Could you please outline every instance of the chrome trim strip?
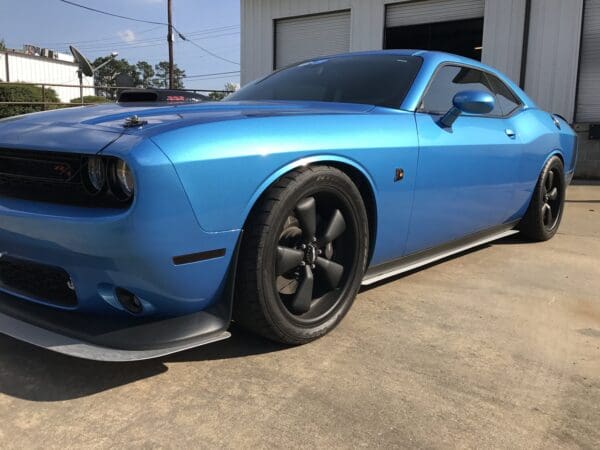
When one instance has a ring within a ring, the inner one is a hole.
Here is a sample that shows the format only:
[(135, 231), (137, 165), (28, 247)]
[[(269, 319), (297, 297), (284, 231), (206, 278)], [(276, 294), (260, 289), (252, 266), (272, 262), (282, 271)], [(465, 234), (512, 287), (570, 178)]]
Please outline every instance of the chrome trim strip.
[(452, 248), (440, 251), (439, 253), (423, 255), (421, 258), (413, 259), (408, 257), (400, 259), (394, 267), (382, 273), (376, 273), (372, 275), (366, 274), (362, 281), (362, 286), (367, 286), (378, 282), (387, 278), (395, 276), (418, 268), (453, 255), (484, 244), (512, 235), (517, 234), (519, 230), (509, 229), (499, 232), (493, 233), (483, 237), (477, 238), (467, 243), (463, 242)]

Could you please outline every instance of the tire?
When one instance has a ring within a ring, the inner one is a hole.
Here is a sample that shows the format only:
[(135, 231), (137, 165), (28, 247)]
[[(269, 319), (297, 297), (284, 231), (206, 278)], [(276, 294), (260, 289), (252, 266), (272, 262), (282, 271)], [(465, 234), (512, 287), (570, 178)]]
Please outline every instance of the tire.
[(350, 178), (338, 169), (327, 166), (309, 166), (289, 173), (274, 183), (258, 201), (247, 222), (240, 252), (234, 304), (234, 321), (247, 329), (272, 340), (290, 345), (304, 344), (322, 336), (332, 330), (348, 312), (358, 292), (366, 266), (369, 234), (367, 214), (360, 193)]
[(539, 177), (528, 208), (525, 215), (519, 225), (520, 230), (523, 235), (533, 241), (546, 241), (553, 237), (556, 233), (558, 229), (563, 215), (566, 186), (563, 163), (559, 157), (554, 156), (545, 165)]

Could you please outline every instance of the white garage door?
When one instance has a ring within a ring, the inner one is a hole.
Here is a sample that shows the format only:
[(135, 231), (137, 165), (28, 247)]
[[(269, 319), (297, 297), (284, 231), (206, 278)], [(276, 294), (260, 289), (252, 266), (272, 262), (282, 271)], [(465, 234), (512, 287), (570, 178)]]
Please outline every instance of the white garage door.
[(275, 22), (275, 68), (281, 68), (296, 62), (315, 57), (347, 52), (350, 48), (350, 11), (331, 13), (285, 19), (280, 19)]
[(484, 16), (484, 0), (426, 0), (388, 5), (386, 9), (386, 27), (390, 28), (393, 27), (460, 20), (466, 19), (479, 18)]
[(588, 122), (600, 122), (600, 0), (586, 0), (584, 8), (584, 17), (581, 47), (581, 54), (579, 78), (577, 113), (576, 118), (577, 122), (585, 123)]

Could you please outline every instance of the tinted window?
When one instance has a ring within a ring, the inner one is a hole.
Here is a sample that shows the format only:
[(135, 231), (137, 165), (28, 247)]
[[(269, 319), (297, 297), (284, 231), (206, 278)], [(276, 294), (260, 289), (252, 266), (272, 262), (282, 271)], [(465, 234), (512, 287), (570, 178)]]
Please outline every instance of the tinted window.
[(510, 115), (523, 104), (521, 102), (516, 96), (503, 82), (493, 75), (487, 74), (494, 92), (496, 95), (496, 101), (504, 116)]
[[(494, 95), (494, 93), (490, 83), (484, 72), (471, 68), (447, 65), (440, 68), (436, 73), (422, 101), (420, 110), (425, 112), (437, 114), (445, 114), (453, 105), (452, 100), (457, 93), (467, 90), (475, 90), (484, 91)], [(494, 109), (485, 116), (491, 116), (498, 117), (502, 116), (502, 111), (496, 102)]]
[(422, 59), (418, 57), (388, 54), (390, 55), (381, 55), (346, 56), (309, 61), (281, 70), (245, 87), (228, 97), (226, 101), (257, 100), (291, 100), (351, 103), (366, 104), (396, 108), (401, 105), (422, 63)]

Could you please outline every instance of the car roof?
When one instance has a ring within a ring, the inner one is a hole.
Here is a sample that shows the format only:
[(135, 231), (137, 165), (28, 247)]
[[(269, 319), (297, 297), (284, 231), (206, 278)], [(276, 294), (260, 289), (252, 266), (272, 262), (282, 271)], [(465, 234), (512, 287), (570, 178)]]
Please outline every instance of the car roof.
[[(492, 74), (496, 76), (506, 84), (521, 100), (526, 107), (537, 107), (532, 99), (513, 81), (503, 73), (494, 68), (476, 60), (458, 55), (440, 51), (413, 49), (391, 49), (387, 50), (374, 50), (344, 53), (335, 55), (318, 57), (307, 60), (313, 61), (367, 55), (387, 55), (416, 56), (421, 57), (424, 61), (422, 69), (415, 83), (422, 85), (417, 87), (417, 89), (411, 89), (413, 94), (424, 86), (440, 64), (449, 63), (455, 63), (474, 67)], [(415, 102), (421, 96), (417, 95), (410, 96), (410, 91), (403, 105), (402, 109), (415, 110), (417, 106)]]

